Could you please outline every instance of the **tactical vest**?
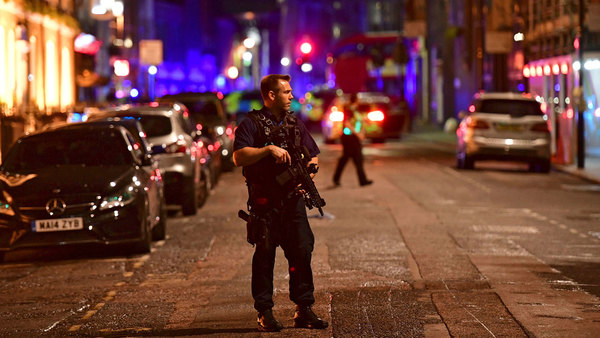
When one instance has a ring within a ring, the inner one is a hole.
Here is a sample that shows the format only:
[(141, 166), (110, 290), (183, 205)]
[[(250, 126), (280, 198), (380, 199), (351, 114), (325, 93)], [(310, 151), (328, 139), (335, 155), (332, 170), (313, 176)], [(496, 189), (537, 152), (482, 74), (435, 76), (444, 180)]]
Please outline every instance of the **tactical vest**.
[[(265, 115), (263, 111), (259, 110), (254, 110), (248, 113), (248, 118), (252, 119), (258, 130), (258, 134), (253, 145), (259, 148), (269, 145), (274, 145), (289, 150), (293, 147), (299, 147), (301, 143), (301, 135), (296, 117), (289, 111), (279, 124)], [(267, 156), (251, 166), (244, 167), (243, 172), (248, 184), (256, 184), (268, 186), (275, 184), (275, 177), (287, 169), (287, 164), (277, 164), (272, 156)]]

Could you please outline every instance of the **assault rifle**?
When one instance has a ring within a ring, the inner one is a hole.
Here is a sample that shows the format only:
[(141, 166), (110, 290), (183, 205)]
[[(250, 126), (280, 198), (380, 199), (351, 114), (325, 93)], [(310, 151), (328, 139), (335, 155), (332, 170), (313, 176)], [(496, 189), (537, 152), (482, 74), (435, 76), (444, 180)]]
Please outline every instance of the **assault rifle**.
[(288, 151), (291, 157), (291, 164), (288, 169), (276, 177), (276, 181), (282, 186), (293, 186), (294, 190), (290, 194), (301, 192), (306, 206), (311, 210), (314, 206), (318, 209), (321, 216), (324, 215), (322, 208), (326, 204), (324, 199), (320, 195), (310, 175), (317, 173), (318, 169), (314, 163), (308, 165), (311, 158), (308, 149), (304, 146), (300, 147), (292, 147)]

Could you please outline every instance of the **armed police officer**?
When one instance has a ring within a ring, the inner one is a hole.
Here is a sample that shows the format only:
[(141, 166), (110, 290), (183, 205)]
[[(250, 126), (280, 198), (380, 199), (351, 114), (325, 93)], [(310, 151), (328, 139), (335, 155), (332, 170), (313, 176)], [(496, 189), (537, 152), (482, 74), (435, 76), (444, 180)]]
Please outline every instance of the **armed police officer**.
[(317, 316), (311, 309), (315, 301), (311, 259), (314, 243), (314, 237), (308, 221), (303, 195), (305, 191), (285, 181), (286, 174), (295, 159), (293, 151), (301, 147), (308, 153), (307, 164), (313, 169), (311, 178), (316, 171), (320, 150), (302, 122), (292, 115), (289, 110), (293, 96), (289, 75), (270, 74), (261, 79), (261, 95), (265, 104), (262, 109), (249, 112), (247, 118), (242, 121), (236, 130), (235, 135), (233, 159), (236, 166), (242, 166), (249, 192), (248, 205), (249, 215), (242, 211), (248, 221), (248, 241), (256, 245), (252, 263), (252, 293), (255, 308), (258, 312), (258, 330), (263, 331), (280, 331), (284, 326), (273, 316), (273, 275), (276, 247), (280, 246), (283, 250), (289, 266), (289, 276), (290, 298), (296, 305), (296, 312), (294, 318), (294, 327), (304, 328), (325, 329), (329, 324)]

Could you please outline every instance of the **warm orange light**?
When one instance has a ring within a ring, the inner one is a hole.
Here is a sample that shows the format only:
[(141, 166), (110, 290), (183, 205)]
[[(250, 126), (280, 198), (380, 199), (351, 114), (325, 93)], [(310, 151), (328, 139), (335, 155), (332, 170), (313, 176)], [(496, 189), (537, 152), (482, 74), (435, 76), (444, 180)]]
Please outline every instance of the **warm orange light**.
[(564, 62), (563, 62), (560, 67), (561, 69), (561, 73), (563, 74), (567, 74), (569, 69), (568, 68), (568, 64)]
[(531, 65), (529, 67), (530, 76), (533, 77), (537, 76), (536, 75), (536, 71), (535, 66)]
[(544, 75), (548, 76), (549, 74), (550, 76), (551, 70), (551, 69), (549, 65), (545, 65), (543, 68), (543, 71)]
[(574, 116), (574, 112), (572, 108), (569, 108), (567, 111), (567, 117), (568, 119), (572, 119)]
[(530, 71), (529, 67), (525, 66), (527, 67), (524, 67), (522, 71), (525, 78), (529, 78), (530, 76)]
[(546, 102), (542, 102), (540, 105), (540, 107), (542, 111), (542, 112), (546, 113), (547, 107), (547, 106)]
[(554, 64), (552, 67), (552, 72), (554, 75), (558, 75), (560, 72), (560, 68), (558, 64)]

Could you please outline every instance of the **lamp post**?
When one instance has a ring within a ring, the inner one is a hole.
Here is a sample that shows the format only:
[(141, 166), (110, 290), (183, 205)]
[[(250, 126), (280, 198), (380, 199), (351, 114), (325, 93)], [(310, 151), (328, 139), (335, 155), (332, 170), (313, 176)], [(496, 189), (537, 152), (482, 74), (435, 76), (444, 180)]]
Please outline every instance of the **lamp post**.
[(585, 105), (583, 91), (584, 93), (584, 63), (583, 59), (584, 41), (584, 0), (579, 0), (579, 17), (578, 38), (579, 46), (578, 50), (579, 68), (579, 90), (580, 96), (576, 106), (577, 110), (577, 168), (582, 169), (585, 167), (585, 128), (584, 119)]

